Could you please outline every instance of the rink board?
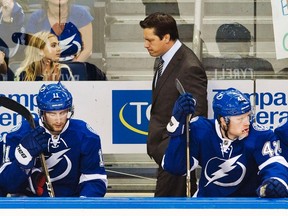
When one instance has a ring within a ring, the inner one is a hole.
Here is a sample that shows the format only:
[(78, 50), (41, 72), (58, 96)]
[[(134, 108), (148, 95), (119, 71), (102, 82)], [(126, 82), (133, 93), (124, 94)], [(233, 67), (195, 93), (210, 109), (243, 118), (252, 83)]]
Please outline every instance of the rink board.
[(211, 215), (216, 216), (231, 215), (236, 216), (251, 215), (271, 216), (271, 214), (279, 216), (288, 216), (288, 199), (273, 199), (251, 198), (166, 198), (155, 198), (153, 197), (133, 198), (126, 197), (112, 198), (106, 197), (108, 198), (0, 198), (0, 214), (3, 215), (21, 215), (38, 216), (43, 213), (55, 216), (66, 214), (70, 216), (92, 216), (99, 215), (103, 216), (107, 215), (128, 216), (152, 215), (161, 216), (189, 215), (206, 216)]
[[(67, 81), (62, 83), (72, 92), (73, 96), (75, 111), (74, 118), (78, 118), (88, 122), (93, 129), (101, 136), (102, 148), (104, 154), (146, 154), (146, 144), (151, 106), (151, 81), (81, 81), (69, 82)], [(277, 126), (281, 120), (288, 118), (287, 104), (288, 98), (287, 94), (288, 90), (287, 80), (256, 80), (255, 84), (252, 80), (208, 80), (208, 116), (213, 118), (212, 101), (215, 94), (220, 91), (232, 87), (237, 88), (249, 96), (253, 105), (257, 118), (261, 125), (273, 128)], [(41, 85), (45, 82), (2, 82), (0, 86), (0, 94), (4, 95), (18, 101), (25, 106), (36, 116), (38, 112), (36, 101), (36, 97)], [(2, 134), (9, 130), (22, 120), (21, 117), (10, 111), (0, 107), (0, 133)], [(171, 88), (176, 88), (172, 85)]]

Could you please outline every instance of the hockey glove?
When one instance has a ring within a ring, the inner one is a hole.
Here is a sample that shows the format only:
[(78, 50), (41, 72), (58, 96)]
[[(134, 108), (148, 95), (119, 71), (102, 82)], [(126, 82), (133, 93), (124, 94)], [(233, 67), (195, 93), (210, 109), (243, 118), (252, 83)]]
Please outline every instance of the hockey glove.
[(192, 115), (193, 115), (195, 111), (196, 101), (190, 93), (185, 93), (181, 95), (180, 95), (178, 99), (176, 101), (172, 112), (172, 116), (170, 121), (167, 126), (167, 129), (171, 136), (172, 135), (176, 135), (183, 134), (186, 121), (186, 117), (191, 114)]
[(15, 157), (21, 167), (25, 169), (29, 169), (33, 167), (35, 158), (36, 157), (45, 150), (46, 150), (48, 146), (48, 142), (47, 135), (45, 135), (45, 130), (44, 128), (39, 126), (40, 127), (38, 127), (34, 129), (21, 140), (19, 145), (16, 147), (15, 152)]
[(286, 187), (283, 183), (276, 179), (272, 178), (265, 180), (262, 184), (257, 190), (257, 194), (259, 197), (274, 198), (279, 198), (288, 197), (288, 192), (287, 185)]

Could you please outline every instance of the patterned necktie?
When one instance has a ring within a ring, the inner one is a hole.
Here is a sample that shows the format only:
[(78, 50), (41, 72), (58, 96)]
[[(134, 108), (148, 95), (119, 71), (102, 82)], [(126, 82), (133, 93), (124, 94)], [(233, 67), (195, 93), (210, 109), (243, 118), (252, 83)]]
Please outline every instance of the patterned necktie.
[[(156, 83), (157, 83), (161, 76), (163, 72), (163, 67), (164, 61), (161, 56), (158, 61), (159, 61), (157, 66), (156, 71), (157, 78)], [(156, 84), (155, 85), (156, 87)]]

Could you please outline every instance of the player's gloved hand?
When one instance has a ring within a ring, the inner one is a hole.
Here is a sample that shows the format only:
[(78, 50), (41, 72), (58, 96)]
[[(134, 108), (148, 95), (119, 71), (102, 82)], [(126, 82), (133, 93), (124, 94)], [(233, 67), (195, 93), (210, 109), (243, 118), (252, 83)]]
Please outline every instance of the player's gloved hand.
[(288, 197), (288, 190), (287, 185), (285, 185), (280, 181), (276, 179), (272, 178), (265, 180), (260, 187), (259, 186), (257, 190), (257, 194), (259, 197), (274, 198), (279, 198)]
[(48, 145), (48, 141), (46, 133), (44, 128), (39, 126), (40, 127), (38, 127), (34, 129), (22, 139), (17, 147), (16, 146), (15, 153), (15, 157), (22, 168), (27, 169), (29, 169), (33, 167), (35, 158), (36, 157), (41, 153), (47, 149)]
[(171, 119), (167, 126), (167, 129), (171, 136), (172, 135), (178, 135), (183, 133), (187, 115), (193, 115), (195, 112), (196, 101), (193, 97), (191, 93), (185, 93), (181, 95), (180, 95), (178, 99), (176, 101), (173, 108), (172, 115)]
[(185, 123), (186, 122), (186, 118), (189, 114), (193, 115), (195, 111), (196, 101), (190, 93), (185, 93), (181, 95), (180, 95), (178, 99), (176, 101), (173, 108), (172, 115), (177, 121), (181, 123)]

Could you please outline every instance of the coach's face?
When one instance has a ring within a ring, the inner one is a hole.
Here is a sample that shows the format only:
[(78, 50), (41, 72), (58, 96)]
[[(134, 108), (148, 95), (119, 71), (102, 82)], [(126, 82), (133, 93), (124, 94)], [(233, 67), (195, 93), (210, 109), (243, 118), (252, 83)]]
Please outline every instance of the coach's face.
[(164, 54), (168, 51), (170, 47), (168, 46), (170, 39), (170, 35), (168, 34), (164, 36), (162, 40), (158, 37), (160, 36), (155, 35), (154, 30), (154, 28), (146, 28), (143, 30), (144, 40), (144, 46), (152, 57), (156, 57), (160, 56)]

